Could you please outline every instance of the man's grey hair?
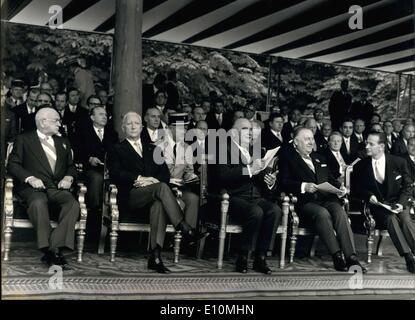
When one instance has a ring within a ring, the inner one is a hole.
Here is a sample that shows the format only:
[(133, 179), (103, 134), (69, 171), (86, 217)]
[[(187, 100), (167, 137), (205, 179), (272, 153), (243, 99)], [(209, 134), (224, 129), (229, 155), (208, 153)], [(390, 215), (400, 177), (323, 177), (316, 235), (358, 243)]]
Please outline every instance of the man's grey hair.
[(137, 116), (140, 120), (141, 123), (141, 117), (138, 113), (131, 111), (132, 112), (128, 112), (123, 116), (122, 121), (122, 126), (124, 126), (129, 117), (135, 115), (133, 116)]

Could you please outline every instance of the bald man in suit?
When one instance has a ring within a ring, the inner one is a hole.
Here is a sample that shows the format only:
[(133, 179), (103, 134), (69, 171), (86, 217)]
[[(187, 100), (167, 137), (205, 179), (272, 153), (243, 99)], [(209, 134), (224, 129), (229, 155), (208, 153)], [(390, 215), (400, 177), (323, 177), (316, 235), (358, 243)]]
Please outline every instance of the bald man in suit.
[[(37, 130), (18, 136), (9, 159), (7, 170), (17, 181), (16, 190), (28, 206), (27, 213), (36, 230), (38, 247), (44, 254), (41, 260), (48, 266), (57, 265), (67, 267), (67, 262), (61, 253), (64, 248), (74, 249), (74, 238), (75, 224), (79, 216), (80, 209), (79, 204), (69, 190), (77, 176), (72, 155), (71, 147), (67, 139), (57, 136), (61, 124), (59, 114), (52, 108), (43, 108), (37, 112), (35, 119)], [(60, 210), (57, 229), (52, 230), (50, 225), (49, 210), (49, 204), (55, 204), (59, 206)]]

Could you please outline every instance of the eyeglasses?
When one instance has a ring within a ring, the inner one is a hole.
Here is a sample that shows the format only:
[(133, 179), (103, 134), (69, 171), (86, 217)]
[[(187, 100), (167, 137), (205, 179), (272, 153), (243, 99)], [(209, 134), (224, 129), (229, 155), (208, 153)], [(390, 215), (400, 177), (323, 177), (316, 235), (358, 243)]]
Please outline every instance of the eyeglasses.
[(90, 102), (89, 105), (96, 106), (100, 106), (101, 104), (102, 103), (98, 103)]

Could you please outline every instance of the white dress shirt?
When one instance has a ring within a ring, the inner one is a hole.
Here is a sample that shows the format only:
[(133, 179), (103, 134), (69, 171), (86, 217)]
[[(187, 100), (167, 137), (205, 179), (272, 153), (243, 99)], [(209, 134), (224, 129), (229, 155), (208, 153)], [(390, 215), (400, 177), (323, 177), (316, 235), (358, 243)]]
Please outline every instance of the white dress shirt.
[(350, 152), (350, 137), (346, 138), (348, 137), (343, 137), (343, 140), (345, 144), (348, 155)]
[(72, 113), (75, 113), (77, 109), (77, 105), (74, 105), (68, 104), (69, 108)]
[(272, 129), (270, 129), (271, 131), (274, 135), (275, 136), (282, 142), (283, 142), (283, 139), (281, 133), (282, 132), (278, 132)]
[(355, 133), (355, 135), (357, 138), (359, 143), (363, 142), (364, 139), (362, 134), (360, 133), (361, 134)]
[(154, 142), (158, 141), (158, 129), (154, 129), (154, 130), (148, 127), (146, 128), (147, 130), (149, 135), (152, 142)]
[[(96, 134), (100, 139), (102, 142), (104, 135), (104, 128), (98, 128), (94, 126), (93, 127)], [(99, 134), (99, 129), (101, 132), (101, 134)]]
[(372, 158), (372, 166), (375, 178), (379, 183), (383, 183), (385, 179), (386, 158), (384, 154), (377, 160), (376, 160)]
[(141, 157), (143, 157), (142, 148), (141, 138), (135, 141), (127, 138), (126, 140), (130, 143), (133, 148), (137, 153)]

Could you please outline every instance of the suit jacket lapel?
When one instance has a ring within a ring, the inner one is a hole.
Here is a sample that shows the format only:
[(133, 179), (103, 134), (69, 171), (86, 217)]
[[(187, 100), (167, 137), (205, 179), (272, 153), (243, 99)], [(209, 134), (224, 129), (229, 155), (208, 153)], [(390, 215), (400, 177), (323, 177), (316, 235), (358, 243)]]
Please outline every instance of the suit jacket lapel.
[(392, 177), (393, 172), (390, 159), (388, 155), (385, 155), (385, 177), (384, 182), (386, 185), (386, 189), (387, 191), (386, 196), (387, 198), (390, 193), (389, 190), (392, 185), (390, 182), (391, 179), (393, 179), (393, 175)]
[(42, 146), (36, 131), (34, 131), (28, 138), (32, 141), (29, 145), (32, 151), (32, 152), (39, 161), (42, 166), (52, 175), (53, 175), (53, 173), (48, 160)]
[[(128, 140), (124, 140), (124, 144), (129, 153), (131, 153), (141, 161), (143, 160), (143, 157), (140, 156), (131, 145)], [(142, 143), (143, 148), (142, 148), (143, 150), (143, 154), (144, 152), (144, 146)]]
[(55, 173), (58, 173), (61, 168), (65, 166), (64, 165), (66, 152), (67, 145), (65, 148), (63, 145), (56, 137), (53, 137), (54, 142), (56, 151), (57, 157), (55, 168)]
[[(316, 177), (314, 172), (310, 169), (306, 163), (302, 158), (300, 154), (296, 151), (294, 151), (295, 153), (295, 157), (297, 157), (297, 160), (299, 164), (302, 168), (305, 173), (314, 181), (316, 180)], [(314, 160), (313, 163), (314, 165)]]

